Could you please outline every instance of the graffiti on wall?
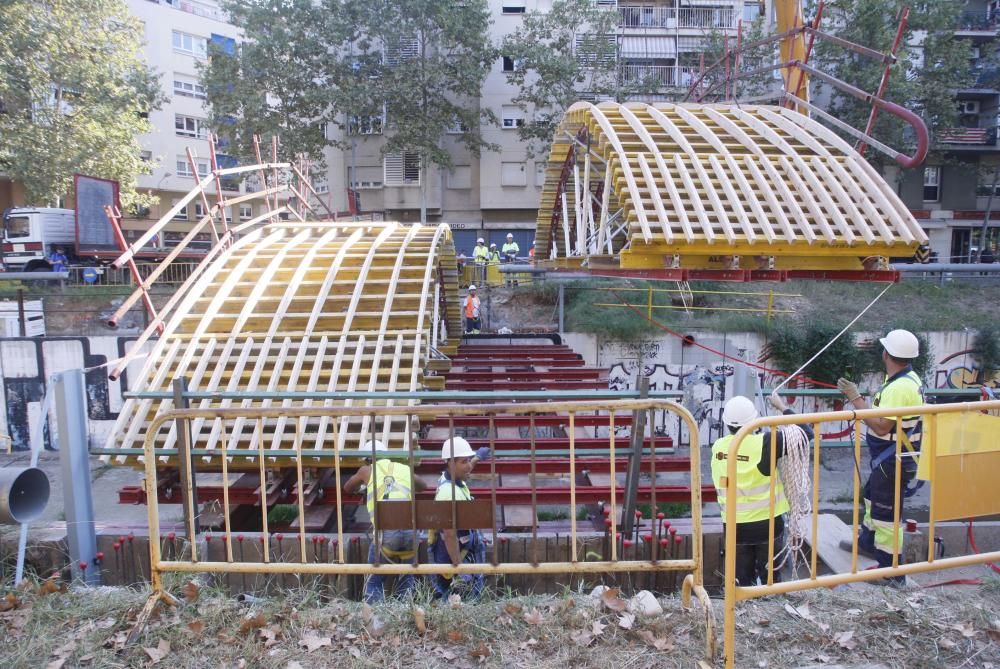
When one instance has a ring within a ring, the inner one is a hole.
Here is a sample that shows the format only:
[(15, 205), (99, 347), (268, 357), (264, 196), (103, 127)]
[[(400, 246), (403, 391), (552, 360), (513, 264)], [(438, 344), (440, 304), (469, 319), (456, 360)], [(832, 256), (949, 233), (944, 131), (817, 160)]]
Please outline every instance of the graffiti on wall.
[[(39, 420), (44, 399), (53, 375), (69, 369), (84, 369), (85, 388), (91, 443), (112, 426), (122, 405), (122, 393), (128, 389), (128, 370), (124, 372), (119, 380), (111, 381), (108, 377), (107, 362), (123, 357), (136, 337), (79, 337), (20, 338), (0, 339), (0, 372), (2, 376), (2, 391), (5, 409), (0, 418), (0, 429), (10, 436), (15, 450), (29, 449), (33, 437), (41, 439), (45, 449), (54, 447), (48, 424)], [(43, 434), (34, 435), (40, 424)]]

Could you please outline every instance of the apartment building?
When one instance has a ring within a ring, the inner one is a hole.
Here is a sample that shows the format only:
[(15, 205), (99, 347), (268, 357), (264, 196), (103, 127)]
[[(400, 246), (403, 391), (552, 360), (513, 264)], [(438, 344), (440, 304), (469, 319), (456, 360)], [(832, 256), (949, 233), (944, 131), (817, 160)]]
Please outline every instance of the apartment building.
[[(426, 186), (425, 201), (429, 221), (446, 221), (452, 226), (458, 248), (469, 256), (478, 236), (501, 245), (510, 232), (525, 252), (532, 240), (547, 156), (533, 155), (519, 137), (516, 129), (526, 121), (526, 111), (511, 103), (517, 91), (507, 80), (506, 72), (518, 65), (514, 60), (501, 54), (486, 78), (479, 104), (495, 113), (501, 125), (482, 128), (485, 139), (501, 148), (474, 158), (451, 136), (442, 138), (454, 161), (453, 170), (427, 169), (414, 155), (381, 155), (383, 119), (357, 119), (349, 125), (351, 150), (328, 150), (329, 184), (350, 184), (359, 194), (363, 210), (385, 211), (386, 217), (410, 222), (420, 220), (421, 187)], [(618, 75), (623, 82), (654, 78), (660, 87), (652, 99), (674, 99), (697, 76), (699, 57), (712, 33), (736, 34), (740, 20), (752, 20), (759, 14), (761, 3), (741, 0), (631, 0), (620, 2), (596, 0), (599, 6), (618, 15), (617, 28)], [(516, 30), (527, 13), (548, 8), (552, 0), (488, 0), (493, 20), (491, 38), (497, 43)], [(340, 208), (347, 206), (344, 194), (335, 192), (329, 195)]]
[(980, 235), (987, 210), (991, 211), (986, 242), (996, 251), (1000, 248), (1000, 147), (997, 136), (1000, 125), (1000, 96), (998, 72), (987, 64), (985, 59), (997, 49), (996, 39), (1000, 34), (1000, 0), (968, 0), (954, 35), (970, 42), (972, 55), (970, 66), (978, 77), (972, 87), (955, 91), (955, 98), (959, 113), (957, 127), (932, 129), (932, 156), (922, 168), (903, 172), (897, 179), (899, 194), (928, 234), (932, 252), (939, 261), (968, 262), (977, 258), (980, 247)]

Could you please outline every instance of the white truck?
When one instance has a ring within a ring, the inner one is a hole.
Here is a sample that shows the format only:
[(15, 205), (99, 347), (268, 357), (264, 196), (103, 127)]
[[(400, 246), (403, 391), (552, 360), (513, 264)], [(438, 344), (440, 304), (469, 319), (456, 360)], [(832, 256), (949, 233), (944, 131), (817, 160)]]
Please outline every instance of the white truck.
[(49, 258), (57, 247), (72, 261), (76, 255), (76, 230), (75, 211), (67, 209), (45, 208), (17, 208), (5, 210), (3, 217), (3, 263), (5, 271), (51, 271), (52, 267)]

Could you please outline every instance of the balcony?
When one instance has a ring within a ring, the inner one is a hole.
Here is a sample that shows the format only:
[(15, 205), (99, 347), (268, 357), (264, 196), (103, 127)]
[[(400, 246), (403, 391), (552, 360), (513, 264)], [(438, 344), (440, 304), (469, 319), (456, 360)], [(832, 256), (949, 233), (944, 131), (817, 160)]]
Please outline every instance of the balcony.
[(973, 148), (990, 146), (994, 148), (997, 144), (997, 127), (981, 128), (943, 128), (937, 132), (937, 144), (947, 144), (953, 148), (964, 147)]
[(996, 33), (997, 29), (997, 17), (986, 11), (963, 11), (959, 17), (959, 22), (956, 30), (962, 32), (981, 32)]
[(657, 89), (676, 88), (688, 88), (698, 77), (698, 67), (670, 65), (655, 65), (629, 64), (625, 63), (619, 66), (619, 77), (623, 85), (633, 84)]
[(733, 7), (721, 7), (717, 8), (707, 7), (684, 8), (645, 6), (626, 6), (618, 6), (620, 28), (648, 28), (671, 29), (675, 28), (711, 30), (715, 29), (736, 30), (741, 13)]
[(226, 20), (224, 14), (215, 4), (203, 2), (196, 0), (147, 0), (158, 4), (162, 4), (187, 13), (224, 22)]

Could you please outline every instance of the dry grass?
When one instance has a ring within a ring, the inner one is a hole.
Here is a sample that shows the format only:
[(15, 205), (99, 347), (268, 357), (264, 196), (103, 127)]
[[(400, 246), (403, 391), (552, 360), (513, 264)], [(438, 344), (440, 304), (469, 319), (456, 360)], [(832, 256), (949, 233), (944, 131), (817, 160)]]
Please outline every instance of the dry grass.
[[(372, 608), (351, 601), (321, 601), (310, 591), (298, 590), (250, 604), (240, 603), (206, 587), (186, 591), (195, 601), (164, 611), (148, 625), (135, 647), (120, 648), (146, 593), (107, 588), (41, 595), (18, 593), (18, 608), (0, 614), (0, 666), (11, 669), (46, 666), (85, 667), (275, 667), (495, 667), (692, 667), (703, 654), (703, 620), (700, 610), (684, 611), (675, 597), (663, 599), (664, 614), (623, 627), (617, 614), (586, 594), (492, 599), (476, 604), (431, 603), (425, 591), (413, 603), (392, 602)], [(740, 605), (738, 624), (738, 667), (791, 667), (818, 664), (878, 662), (890, 667), (1000, 667), (1000, 582), (995, 579), (982, 586), (897, 591), (869, 586), (764, 599)], [(417, 606), (424, 610), (422, 635), (413, 611)], [(716, 601), (715, 617), (721, 627), (721, 602)]]

